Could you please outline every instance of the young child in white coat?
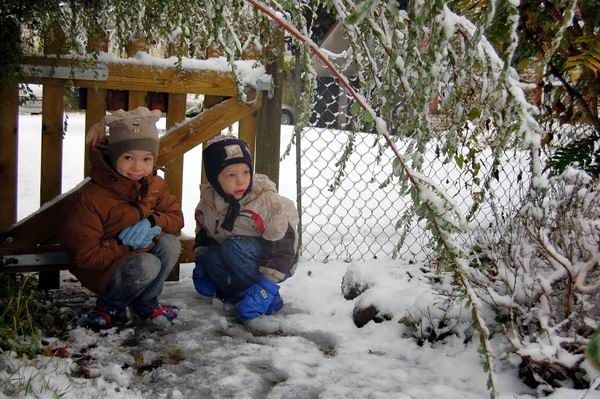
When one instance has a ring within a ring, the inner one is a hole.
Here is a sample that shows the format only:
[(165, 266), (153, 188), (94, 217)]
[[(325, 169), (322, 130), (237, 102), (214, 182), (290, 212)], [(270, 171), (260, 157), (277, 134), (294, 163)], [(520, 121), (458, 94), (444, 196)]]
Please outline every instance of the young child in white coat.
[(277, 193), (275, 185), (267, 176), (253, 173), (253, 163), (247, 144), (233, 135), (218, 136), (207, 143), (203, 151), (204, 168), (209, 184), (201, 185), (201, 197), (195, 213), (196, 225), (195, 251), (197, 255), (193, 275), (194, 286), (199, 294), (206, 297), (216, 297), (226, 302), (235, 304), (239, 317), (247, 320), (274, 313), (282, 308), (284, 303), (279, 292), (279, 283), (293, 275), (298, 259), (298, 236), (297, 232), (298, 214), (293, 202)]

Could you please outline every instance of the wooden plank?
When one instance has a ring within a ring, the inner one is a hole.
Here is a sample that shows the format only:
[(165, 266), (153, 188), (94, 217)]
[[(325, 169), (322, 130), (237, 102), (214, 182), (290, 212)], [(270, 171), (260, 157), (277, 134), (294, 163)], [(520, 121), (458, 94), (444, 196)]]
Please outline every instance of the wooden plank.
[(52, 202), (51, 206), (43, 207), (31, 216), (3, 231), (0, 231), (0, 243), (10, 242), (19, 245), (32, 245), (45, 244), (51, 242), (56, 239), (57, 230), (63, 217), (63, 211), (68, 200), (74, 193), (69, 195), (65, 195)]
[(274, 85), (272, 98), (265, 98), (264, 103), (257, 115), (257, 126), (256, 149), (255, 169), (257, 173), (261, 173), (266, 175), (274, 182), (278, 185), (279, 177), (281, 122), (282, 86), (283, 83), (281, 66), (283, 65), (283, 58), (284, 36), (281, 28), (272, 33), (273, 43), (267, 50), (272, 60), (266, 65), (266, 72), (272, 76)]
[[(160, 148), (157, 165), (161, 166), (180, 155), (220, 133), (222, 129), (226, 128), (242, 118), (256, 111), (261, 105), (260, 95), (252, 104), (239, 104), (236, 98), (231, 98), (204, 111), (161, 138)], [(247, 97), (252, 97), (251, 93)]]
[[(184, 158), (183, 154), (168, 162), (165, 166), (166, 170), (165, 175), (165, 179), (171, 193), (177, 196), (181, 202), (183, 195), (183, 180)], [(168, 129), (185, 120), (186, 104), (186, 94), (180, 94), (170, 93), (168, 97), (168, 109), (166, 121), (166, 127)], [(178, 281), (180, 274), (180, 265), (178, 261), (167, 278), (168, 281)]]
[[(40, 201), (42, 205), (50, 201), (60, 194), (62, 190), (62, 148), (64, 101), (64, 81), (53, 81), (43, 85), (42, 91), (43, 95), (42, 102), (42, 131)], [(60, 54), (65, 42), (64, 32), (60, 26), (54, 25), (46, 34), (44, 48), (44, 54)], [(59, 288), (60, 280), (59, 271), (45, 271), (39, 273), (38, 286), (42, 289)]]
[[(169, 187), (169, 190), (181, 200), (182, 199), (183, 179), (183, 154), (174, 158), (165, 165), (166, 170), (165, 175), (165, 179)], [(167, 130), (172, 127), (181, 122), (185, 121), (186, 101), (186, 94), (180, 94), (170, 93), (168, 99), (168, 109), (166, 121)]]
[(182, 251), (179, 258), (179, 263), (190, 263), (195, 261), (195, 256), (193, 250), (193, 246), (195, 242), (194, 238), (186, 237), (180, 237), (179, 238), (182, 244)]
[(0, 270), (3, 273), (22, 273), (33, 272), (50, 273), (48, 278), (44, 279), (42, 283), (40, 283), (38, 287), (43, 290), (48, 289), (56, 288), (57, 284), (59, 285), (60, 281), (56, 282), (56, 276), (60, 277), (59, 271), (68, 269), (68, 265), (61, 264), (63, 265), (54, 265), (32, 266), (25, 266), (17, 268), (8, 268)]
[(41, 167), (40, 202), (43, 204), (53, 199), (61, 193), (62, 187), (62, 156), (63, 150), (62, 145), (63, 131), (64, 93), (64, 85), (60, 82), (54, 82), (43, 86), (42, 110), (42, 134)]
[[(135, 56), (139, 51), (147, 51), (148, 47), (146, 37), (139, 33), (130, 38), (127, 44), (126, 51), (127, 55), (131, 58)], [(128, 111), (135, 110), (135, 109), (141, 106), (147, 107), (147, 90), (141, 90), (135, 89), (129, 91), (128, 96)]]
[(253, 113), (244, 118), (239, 121), (239, 138), (247, 143), (251, 154), (253, 159), (255, 158), (255, 151), (256, 129), (256, 113)]
[[(48, 245), (36, 246), (27, 248), (18, 246), (4, 246), (0, 245), (0, 256), (6, 256), (24, 254), (50, 253), (51, 252), (64, 253), (65, 249), (61, 244)], [(59, 270), (63, 270), (67, 268), (67, 266), (63, 264), (33, 265), (20, 265), (17, 267), (3, 267), (0, 263), (0, 272), (55, 272)], [(178, 262), (181, 263), (189, 263), (194, 262), (195, 258), (193, 251), (194, 238), (180, 234), (178, 237), (182, 245), (182, 250)]]
[(204, 97), (203, 104), (203, 109), (209, 109), (218, 104), (226, 100), (228, 98), (225, 96), (221, 96), (207, 95)]
[[(178, 69), (174, 67), (147, 65), (132, 63), (107, 63), (108, 76), (107, 80), (90, 80), (72, 79), (73, 85), (77, 87), (154, 92), (183, 93), (200, 93), (208, 95), (227, 96), (235, 96), (238, 90), (232, 72), (190, 69)], [(51, 65), (70, 66), (81, 65), (81, 61), (65, 59), (38, 57), (24, 57), (23, 64), (37, 66)], [(33, 76), (22, 76), (22, 82), (43, 83), (53, 79), (43, 78), (37, 78)]]
[[(221, 96), (205, 95), (203, 102), (203, 109), (207, 110), (220, 103), (226, 100), (228, 97)], [(204, 169), (203, 162), (200, 166), (201, 174), (201, 184), (207, 184), (208, 182)], [(208, 50), (208, 54), (210, 54), (210, 57), (216, 56), (217, 57), (221, 55), (222, 51), (214, 48)], [(221, 134), (221, 130), (209, 138), (209, 140), (216, 136)]]
[[(106, 114), (106, 99), (107, 91), (104, 89), (95, 89), (91, 88), (86, 90), (87, 93), (85, 123), (85, 133), (87, 134), (92, 126), (102, 120)], [(90, 167), (88, 159), (87, 143), (84, 142), (84, 176), (88, 176)]]
[(147, 107), (147, 100), (146, 102), (147, 92), (145, 91), (138, 91), (132, 90), (134, 91), (129, 91), (128, 96), (128, 110), (134, 110), (138, 107), (143, 106), (143, 107)]
[(0, 191), (0, 230), (4, 229), (16, 222), (17, 218), (17, 194), (18, 174), (17, 170), (18, 160), (18, 87), (17, 82), (0, 87), (0, 180), (2, 183), (2, 188)]

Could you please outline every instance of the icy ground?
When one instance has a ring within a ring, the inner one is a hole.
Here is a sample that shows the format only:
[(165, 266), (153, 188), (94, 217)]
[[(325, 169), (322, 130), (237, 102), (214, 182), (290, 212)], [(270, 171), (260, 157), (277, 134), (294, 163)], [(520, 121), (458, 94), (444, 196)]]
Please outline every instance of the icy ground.
[[(351, 319), (355, 302), (361, 299), (344, 300), (341, 290), (341, 280), (349, 267), (363, 269), (368, 266), (379, 292), (370, 299), (393, 314), (409, 311), (415, 314), (431, 305), (433, 292), (418, 279), (408, 279), (408, 275), (418, 275), (417, 266), (379, 260), (364, 264), (301, 262), (296, 275), (282, 284), (282, 292), (286, 305), (280, 313), (242, 325), (234, 316), (233, 310), (216, 301), (210, 304), (198, 297), (191, 282), (192, 264), (182, 265), (180, 282), (167, 282), (161, 301), (179, 306), (180, 314), (174, 325), (164, 328), (140, 326), (96, 333), (81, 327), (74, 328), (65, 339), (51, 341), (54, 357), (40, 356), (32, 360), (18, 359), (6, 353), (0, 353), (0, 397), (41, 398), (290, 398), (383, 398), (416, 399), (420, 398), (475, 399), (490, 397), (485, 386), (486, 377), (479, 363), (476, 339), (464, 344), (464, 337), (450, 336), (443, 343), (418, 345), (415, 339), (402, 336), (407, 329), (395, 319), (357, 328)], [(497, 364), (503, 399), (533, 398), (535, 393), (521, 384), (516, 375), (516, 369), (504, 360)], [(580, 399), (586, 392), (569, 389), (561, 389), (549, 397), (553, 399)], [(77, 284), (65, 272), (63, 285), (77, 288)], [(600, 399), (600, 392), (587, 393), (586, 399)], [(91, 296), (84, 306), (91, 306), (94, 300)]]

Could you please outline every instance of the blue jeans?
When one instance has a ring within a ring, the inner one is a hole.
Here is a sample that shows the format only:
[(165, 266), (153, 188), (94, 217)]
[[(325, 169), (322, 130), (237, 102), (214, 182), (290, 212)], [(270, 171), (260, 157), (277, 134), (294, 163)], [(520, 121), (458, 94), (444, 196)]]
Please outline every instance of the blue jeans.
[(159, 306), (158, 298), (162, 291), (165, 281), (178, 259), (181, 251), (181, 242), (172, 234), (163, 234), (156, 244), (149, 252), (135, 254), (129, 257), (113, 274), (108, 283), (106, 292), (97, 298), (97, 305), (102, 306), (110, 310), (125, 311), (126, 307), (130, 306), (133, 313), (141, 317), (146, 317)]
[(252, 285), (256, 283), (259, 276), (259, 269), (264, 240), (258, 237), (232, 236), (221, 244), (211, 246), (208, 250), (202, 257), (203, 264), (209, 277), (214, 281), (217, 287), (217, 297), (227, 302), (234, 303), (240, 300), (245, 290)]

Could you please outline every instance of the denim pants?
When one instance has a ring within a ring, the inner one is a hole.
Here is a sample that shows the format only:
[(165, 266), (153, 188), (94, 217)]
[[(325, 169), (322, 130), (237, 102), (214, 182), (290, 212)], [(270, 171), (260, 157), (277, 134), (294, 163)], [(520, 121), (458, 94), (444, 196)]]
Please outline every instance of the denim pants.
[(131, 311), (141, 317), (146, 317), (159, 306), (158, 298), (162, 291), (165, 281), (178, 259), (181, 251), (181, 242), (172, 234), (163, 234), (156, 244), (149, 252), (135, 254), (129, 257), (113, 274), (108, 283), (106, 292), (97, 298), (97, 305), (102, 306), (110, 310), (123, 311), (130, 305)]
[(252, 285), (256, 283), (259, 276), (259, 267), (264, 244), (264, 239), (258, 237), (232, 236), (221, 244), (211, 246), (208, 250), (202, 257), (202, 263), (208, 275), (215, 283), (217, 287), (217, 297), (227, 302), (234, 303), (240, 300), (245, 290)]

